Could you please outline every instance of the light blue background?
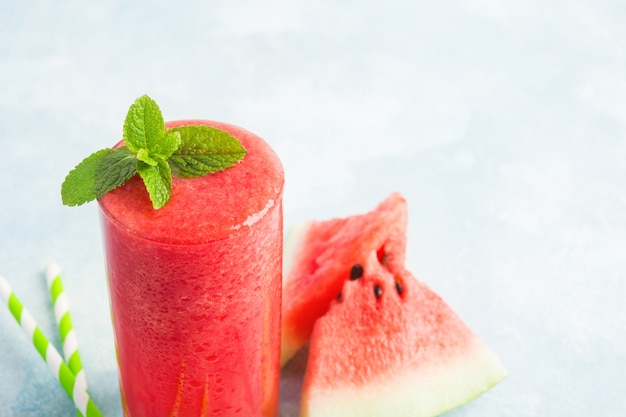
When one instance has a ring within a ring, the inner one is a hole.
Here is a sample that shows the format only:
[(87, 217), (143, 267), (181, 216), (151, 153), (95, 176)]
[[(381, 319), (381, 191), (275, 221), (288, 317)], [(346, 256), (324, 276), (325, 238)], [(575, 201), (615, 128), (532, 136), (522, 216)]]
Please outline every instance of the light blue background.
[[(123, 119), (132, 100), (146, 92), (160, 104), (166, 119), (211, 118), (238, 124), (266, 138), (283, 160), (286, 171), (285, 226), (310, 218), (326, 218), (367, 211), (394, 189), (403, 192), (410, 204), (408, 268), (437, 291), (502, 359), (511, 376), (482, 397), (445, 415), (458, 417), (591, 416), (626, 416), (626, 3), (619, 1), (468, 0), (462, 1), (275, 1), (140, 2), (0, 1), (0, 268), (45, 331), (59, 345), (43, 274), (47, 261), (56, 260), (62, 267), (92, 396), (106, 416), (121, 416), (96, 203), (74, 208), (61, 206), (59, 190), (66, 173), (85, 156), (120, 139)], [(0, 311), (0, 417), (65, 416), (73, 412), (72, 405), (7, 312)], [(297, 398), (285, 396), (284, 415), (292, 417)]]

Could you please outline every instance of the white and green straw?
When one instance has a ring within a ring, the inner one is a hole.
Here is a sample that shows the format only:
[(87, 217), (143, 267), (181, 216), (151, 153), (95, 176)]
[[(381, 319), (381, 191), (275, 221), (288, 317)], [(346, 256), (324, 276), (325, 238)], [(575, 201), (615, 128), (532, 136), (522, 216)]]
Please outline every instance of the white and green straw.
[(69, 307), (69, 302), (63, 286), (60, 267), (55, 262), (47, 266), (45, 273), (58, 326), (64, 355), (66, 363), (81, 385), (87, 387), (86, 378), (79, 352), (76, 332), (74, 331), (73, 324)]
[(17, 297), (4, 277), (0, 275), (0, 297), (8, 307), (11, 313), (22, 329), (32, 342), (36, 350), (45, 362), (67, 394), (73, 401), (76, 407), (81, 414), (86, 417), (102, 417), (101, 413), (90, 398), (87, 392), (86, 387), (81, 381), (76, 378), (74, 374), (48, 339), (37, 324), (32, 316)]

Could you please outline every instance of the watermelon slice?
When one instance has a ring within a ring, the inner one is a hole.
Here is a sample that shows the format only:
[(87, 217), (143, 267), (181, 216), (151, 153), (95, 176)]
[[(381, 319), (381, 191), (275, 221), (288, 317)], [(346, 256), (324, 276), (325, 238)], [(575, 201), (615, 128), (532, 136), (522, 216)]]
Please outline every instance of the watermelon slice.
[[(371, 212), (346, 218), (338, 218), (325, 221), (310, 221), (290, 229), (285, 239), (283, 265), (283, 292), (281, 346), (281, 365), (285, 364), (309, 339), (315, 321), (327, 311), (332, 301), (340, 291), (352, 265), (366, 258), (368, 253), (375, 251), (392, 254), (393, 262), (404, 263), (407, 216), (406, 200), (398, 193), (392, 193)], [(394, 248), (384, 246), (392, 234), (398, 237), (393, 240)]]
[(301, 417), (345, 417), (349, 416), (408, 417), (425, 417), (437, 415), (473, 399), (503, 379), (508, 374), (498, 359), (461, 320), (442, 299), (398, 264), (381, 264), (380, 257), (372, 252), (360, 269), (362, 275), (359, 279), (345, 281), (341, 294), (323, 317), (316, 322), (310, 341), (309, 354), (302, 390)]

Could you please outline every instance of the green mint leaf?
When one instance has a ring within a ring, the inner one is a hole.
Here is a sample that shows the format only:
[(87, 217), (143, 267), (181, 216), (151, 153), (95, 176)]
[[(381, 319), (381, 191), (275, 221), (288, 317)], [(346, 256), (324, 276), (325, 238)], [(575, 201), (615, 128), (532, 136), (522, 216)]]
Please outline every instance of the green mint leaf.
[(94, 182), (92, 190), (98, 199), (110, 191), (122, 185), (137, 173), (137, 158), (125, 147), (122, 147), (113, 149), (101, 158), (96, 165)]
[[(151, 166), (155, 166), (158, 164), (158, 160), (151, 157), (148, 150), (143, 148), (138, 151), (136, 156), (138, 160), (139, 160)], [(163, 158), (158, 158), (161, 159)]]
[(124, 143), (133, 154), (137, 154), (141, 149), (145, 149), (151, 154), (162, 154), (160, 143), (164, 135), (165, 129), (164, 121), (160, 110), (157, 104), (149, 96), (145, 95), (136, 100), (130, 107), (124, 122), (123, 133)]
[(175, 131), (167, 130), (164, 135), (156, 150), (151, 151), (152, 154), (161, 158), (165, 160), (171, 157), (172, 154), (180, 147), (181, 143), (181, 136), (179, 132)]
[(142, 161), (138, 161), (137, 166), (137, 170), (145, 185), (154, 209), (160, 209), (168, 202), (171, 196), (172, 180), (170, 167), (166, 160), (159, 160), (156, 166), (149, 165)]
[(62, 184), (61, 191), (62, 201), (64, 205), (73, 206), (77, 206), (96, 199), (97, 195), (93, 188), (94, 188), (97, 167), (102, 160), (114, 151), (109, 148), (95, 152), (79, 163), (67, 176)]
[(211, 126), (197, 125), (199, 126), (184, 126), (168, 129), (168, 132), (179, 132), (181, 139), (180, 145), (168, 160), (174, 174), (179, 177), (188, 178), (202, 176), (224, 170), (241, 161), (246, 154), (246, 150), (237, 139), (226, 132)]

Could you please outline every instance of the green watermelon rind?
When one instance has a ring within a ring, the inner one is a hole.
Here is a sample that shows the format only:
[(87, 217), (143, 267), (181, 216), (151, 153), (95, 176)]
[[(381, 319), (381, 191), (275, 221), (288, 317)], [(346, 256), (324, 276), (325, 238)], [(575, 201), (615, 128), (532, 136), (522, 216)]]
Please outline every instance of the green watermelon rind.
[(305, 391), (301, 403), (300, 417), (352, 417), (384, 416), (405, 417), (433, 417), (473, 400), (507, 377), (507, 371), (497, 357), (476, 337), (463, 353), (431, 365), (426, 369), (422, 366), (412, 373), (410, 363), (404, 370), (395, 369), (366, 384), (316, 387)]

